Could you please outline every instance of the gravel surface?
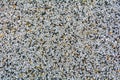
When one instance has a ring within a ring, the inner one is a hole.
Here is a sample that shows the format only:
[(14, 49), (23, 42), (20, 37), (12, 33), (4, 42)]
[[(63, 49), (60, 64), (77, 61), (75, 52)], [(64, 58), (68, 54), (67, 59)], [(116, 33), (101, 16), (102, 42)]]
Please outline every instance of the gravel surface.
[(0, 0), (0, 80), (120, 80), (120, 0)]

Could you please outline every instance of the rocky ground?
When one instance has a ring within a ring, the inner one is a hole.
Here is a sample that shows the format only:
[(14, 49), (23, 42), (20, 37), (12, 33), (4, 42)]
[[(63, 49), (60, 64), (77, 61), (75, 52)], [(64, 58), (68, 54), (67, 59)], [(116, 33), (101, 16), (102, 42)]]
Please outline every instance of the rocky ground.
[(0, 80), (120, 80), (120, 0), (0, 0)]

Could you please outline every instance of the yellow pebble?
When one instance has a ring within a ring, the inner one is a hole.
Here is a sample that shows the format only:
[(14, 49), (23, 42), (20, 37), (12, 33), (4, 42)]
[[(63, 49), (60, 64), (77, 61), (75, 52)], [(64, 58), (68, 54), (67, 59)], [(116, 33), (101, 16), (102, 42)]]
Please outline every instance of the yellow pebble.
[(15, 3), (13, 6), (14, 10), (16, 7)]
[(106, 58), (108, 60), (110, 60), (110, 56), (108, 54)]
[(117, 71), (120, 73), (120, 70)]
[(82, 2), (84, 5), (87, 1), (88, 0), (82, 0)]
[(23, 76), (22, 72), (20, 75), (19, 73), (19, 77), (22, 78)]
[(32, 30), (27, 30), (28, 33), (32, 32)]
[(0, 38), (3, 38), (4, 36), (4, 34), (2, 33), (0, 33)]
[(109, 34), (112, 35), (112, 31), (110, 31)]

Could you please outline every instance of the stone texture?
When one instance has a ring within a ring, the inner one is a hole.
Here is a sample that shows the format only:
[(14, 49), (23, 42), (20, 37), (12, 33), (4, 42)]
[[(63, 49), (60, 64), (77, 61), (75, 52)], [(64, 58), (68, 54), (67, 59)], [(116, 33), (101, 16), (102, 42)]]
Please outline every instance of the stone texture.
[(120, 80), (120, 0), (0, 0), (0, 80)]

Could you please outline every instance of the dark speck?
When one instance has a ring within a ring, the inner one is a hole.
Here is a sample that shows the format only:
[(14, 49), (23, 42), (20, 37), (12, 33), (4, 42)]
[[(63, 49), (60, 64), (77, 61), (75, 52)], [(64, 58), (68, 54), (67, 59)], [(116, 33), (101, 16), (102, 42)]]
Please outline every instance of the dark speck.
[(109, 2), (105, 1), (105, 5), (108, 5), (108, 3)]
[(40, 15), (45, 15), (47, 13), (45, 12), (44, 12)]

